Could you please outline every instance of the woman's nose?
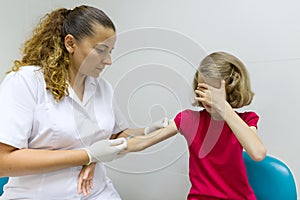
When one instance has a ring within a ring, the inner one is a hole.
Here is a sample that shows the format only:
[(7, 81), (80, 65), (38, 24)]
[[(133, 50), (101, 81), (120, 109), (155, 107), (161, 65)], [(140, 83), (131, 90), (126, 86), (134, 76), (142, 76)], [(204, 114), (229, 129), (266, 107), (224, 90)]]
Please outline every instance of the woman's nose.
[(107, 54), (107, 57), (106, 55), (103, 61), (105, 65), (111, 65), (112, 63), (111, 55), (109, 54)]

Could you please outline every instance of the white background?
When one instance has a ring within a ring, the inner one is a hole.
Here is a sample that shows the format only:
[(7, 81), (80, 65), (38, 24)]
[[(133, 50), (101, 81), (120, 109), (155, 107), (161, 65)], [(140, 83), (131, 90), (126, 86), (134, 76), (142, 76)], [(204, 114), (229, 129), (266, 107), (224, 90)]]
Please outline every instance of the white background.
[[(114, 55), (114, 64), (103, 72), (103, 76), (111, 82), (116, 91), (120, 107), (128, 119), (132, 127), (141, 127), (160, 117), (165, 116), (172, 118), (182, 109), (191, 108), (191, 93), (190, 84), (195, 68), (205, 54), (220, 50), (229, 52), (239, 57), (246, 65), (249, 71), (253, 89), (256, 95), (252, 104), (244, 109), (257, 111), (261, 118), (259, 124), (259, 134), (267, 148), (269, 154), (276, 156), (287, 163), (292, 170), (298, 183), (300, 182), (299, 135), (299, 116), (300, 80), (298, 76), (300, 61), (300, 28), (299, 24), (300, 14), (300, 2), (295, 0), (277, 1), (268, 0), (264, 1), (253, 0), (239, 1), (230, 0), (224, 1), (183, 0), (147, 1), (136, 0), (86, 1), (57, 0), (45, 1), (23, 0), (1, 1), (0, 12), (0, 25), (1, 29), (0, 46), (0, 81), (4, 78), (6, 70), (10, 68), (14, 60), (20, 58), (20, 48), (23, 43), (30, 35), (33, 28), (44, 14), (55, 8), (62, 7), (72, 8), (77, 5), (84, 4), (96, 6), (102, 9), (109, 15), (116, 25), (118, 38)], [(142, 152), (129, 155), (119, 160), (107, 164), (108, 173), (122, 197), (126, 200), (184, 199), (190, 185), (187, 172), (187, 147), (182, 137), (179, 135)]]

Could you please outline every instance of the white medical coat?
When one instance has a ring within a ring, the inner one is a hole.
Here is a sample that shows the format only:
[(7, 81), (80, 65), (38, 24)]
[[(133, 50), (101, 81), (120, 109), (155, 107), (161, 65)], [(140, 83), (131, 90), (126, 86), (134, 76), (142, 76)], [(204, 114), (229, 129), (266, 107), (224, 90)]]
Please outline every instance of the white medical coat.
[[(120, 132), (128, 127), (128, 123), (120, 111), (116, 106), (112, 87), (108, 82), (101, 78), (86, 77), (84, 95), (82, 103), (78, 98), (73, 91), (71, 87), (68, 88), (70, 95), (65, 97), (63, 100), (57, 103), (50, 92), (45, 89), (46, 84), (44, 80), (42, 71), (37, 66), (26, 66), (20, 68), (19, 72), (12, 72), (7, 75), (3, 81), (0, 88), (0, 142), (19, 148), (42, 149), (50, 149), (54, 150), (65, 149), (80, 149), (86, 147), (99, 140), (110, 138), (112, 134)], [(16, 177), (10, 177), (8, 183), (4, 188), (4, 194), (0, 199), (30, 199), (42, 200), (50, 199), (61, 200), (86, 199), (81, 195), (77, 195), (77, 183), (79, 173), (82, 167), (80, 166), (43, 174), (31, 175)], [(118, 199), (117, 194), (106, 175), (105, 169), (102, 163), (98, 163), (96, 167), (94, 179), (94, 189), (88, 199), (107, 199), (104, 193), (108, 194), (110, 193)]]

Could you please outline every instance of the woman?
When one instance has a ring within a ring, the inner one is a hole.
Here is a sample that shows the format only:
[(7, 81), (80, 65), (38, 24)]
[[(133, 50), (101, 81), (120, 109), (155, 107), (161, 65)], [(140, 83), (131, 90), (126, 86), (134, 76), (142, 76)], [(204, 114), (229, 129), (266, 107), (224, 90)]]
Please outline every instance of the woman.
[[(144, 135), (144, 129), (128, 130), (128, 123), (116, 106), (111, 85), (99, 76), (106, 65), (111, 65), (111, 52), (114, 47), (116, 35), (116, 31), (113, 23), (105, 13), (96, 8), (88, 6), (80, 6), (70, 10), (64, 8), (55, 10), (45, 16), (34, 32), (33, 36), (25, 43), (22, 59), (14, 62), (14, 66), (5, 78), (0, 87), (0, 176), (10, 176), (9, 181), (4, 188), (4, 194), (0, 199), (82, 199), (115, 200), (120, 199), (109, 178), (106, 177), (105, 169), (102, 163), (116, 159), (127, 146), (126, 138), (129, 134)], [(90, 179), (85, 179), (77, 186), (79, 174), (84, 175), (87, 165), (90, 165), (89, 170), (94, 176), (94, 182)], [(161, 127), (159, 122), (146, 129), (151, 131)], [(88, 197), (83, 197), (81, 192), (88, 193), (87, 187), (94, 187)], [(79, 194), (76, 187), (80, 189)]]

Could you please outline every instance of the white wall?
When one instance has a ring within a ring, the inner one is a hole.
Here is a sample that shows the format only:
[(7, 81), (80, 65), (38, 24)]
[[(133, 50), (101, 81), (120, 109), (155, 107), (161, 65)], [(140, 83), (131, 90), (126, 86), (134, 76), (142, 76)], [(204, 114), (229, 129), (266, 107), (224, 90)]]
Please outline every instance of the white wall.
[[(300, 14), (300, 2), (295, 0), (280, 1), (236, 0), (218, 1), (188, 0), (142, 1), (138, 0), (116, 1), (77, 1), (76, 5), (83, 3), (97, 6), (105, 11), (114, 21), (118, 31), (118, 38), (114, 55), (114, 64), (106, 70), (103, 74), (113, 85), (119, 98), (119, 104), (133, 128), (146, 125), (152, 120), (164, 115), (171, 118), (182, 109), (190, 108), (191, 97), (190, 84), (194, 69), (205, 54), (218, 50), (228, 51), (240, 57), (245, 63), (250, 73), (253, 89), (256, 95), (252, 105), (246, 108), (256, 110), (261, 118), (259, 125), (259, 133), (270, 154), (282, 159), (290, 166), (294, 173), (299, 184), (300, 182), (300, 162), (297, 155), (300, 151), (298, 128), (300, 108), (298, 101), (300, 97), (300, 81), (298, 77), (300, 61), (300, 28), (299, 24)], [(124, 199), (129, 200), (184, 199), (190, 185), (187, 174), (187, 164), (188, 156), (185, 142), (180, 135), (139, 153), (129, 155), (117, 161), (107, 164), (108, 174), (114, 181), (115, 185)], [(75, 7), (73, 1), (51, 0), (53, 1), (12, 0), (1, 2), (0, 13), (0, 24), (1, 28), (0, 49), (1, 78), (5, 77), (4, 72), (11, 66), (14, 59), (20, 57), (18, 49), (40, 17), (52, 9), (60, 6)]]

